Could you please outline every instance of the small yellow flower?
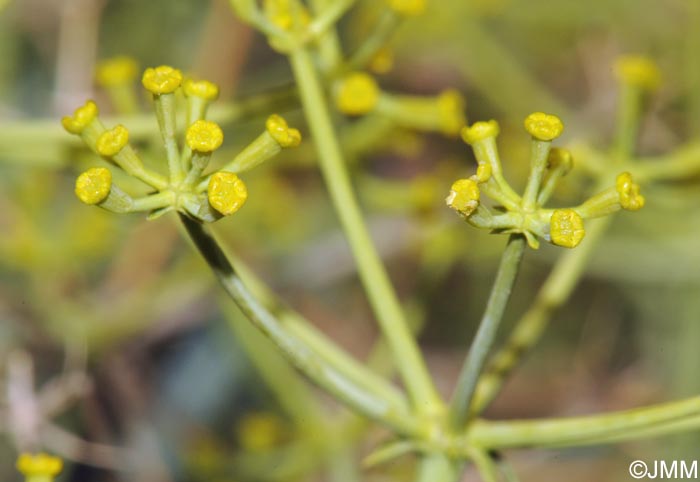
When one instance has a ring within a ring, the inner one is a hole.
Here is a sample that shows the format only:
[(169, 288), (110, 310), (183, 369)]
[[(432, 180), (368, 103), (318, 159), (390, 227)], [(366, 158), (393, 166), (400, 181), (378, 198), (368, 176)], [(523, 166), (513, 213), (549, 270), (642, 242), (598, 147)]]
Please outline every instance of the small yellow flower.
[(163, 65), (155, 68), (149, 68), (145, 70), (142, 79), (142, 83), (146, 89), (155, 95), (168, 94), (174, 92), (181, 85), (183, 78), (182, 74), (179, 70), (172, 67)]
[(128, 144), (129, 136), (128, 130), (122, 125), (118, 125), (110, 130), (108, 130), (101, 134), (96, 143), (96, 148), (99, 154), (106, 157), (112, 157), (116, 155)]
[(112, 177), (111, 173), (107, 168), (91, 168), (84, 172), (77, 178), (75, 186), (75, 195), (84, 203), (90, 205), (98, 204), (106, 199), (110, 193), (112, 182)]
[(383, 47), (377, 51), (370, 61), (369, 68), (373, 73), (380, 74), (385, 74), (389, 72), (393, 68), (394, 62), (394, 55), (392, 50), (388, 47)]
[(568, 248), (573, 248), (579, 245), (585, 235), (585, 231), (582, 218), (577, 212), (571, 209), (558, 209), (553, 212), (550, 222), (550, 232), (552, 244)]
[(637, 55), (621, 56), (616, 62), (614, 68), (616, 76), (621, 82), (647, 90), (653, 90), (657, 88), (661, 81), (661, 74), (655, 62), (647, 57)]
[(389, 5), (392, 9), (398, 13), (405, 15), (419, 15), (423, 13), (425, 9), (426, 5), (426, 0), (389, 0)]
[(28, 478), (37, 476), (44, 477), (50, 480), (61, 472), (63, 464), (61, 459), (44, 453), (35, 454), (23, 453), (17, 458), (16, 467), (18, 471)]
[(492, 168), (490, 164), (482, 163), (477, 166), (476, 178), (478, 183), (482, 183), (487, 182), (491, 178), (492, 172)]
[(269, 116), (266, 122), (266, 128), (268, 132), (282, 148), (295, 147), (299, 145), (301, 141), (301, 135), (299, 130), (289, 127), (285, 119), (277, 114)]
[(120, 56), (105, 60), (99, 63), (96, 69), (96, 79), (98, 84), (103, 87), (110, 87), (128, 84), (136, 78), (138, 71), (138, 64), (133, 58), (125, 56)]
[(186, 133), (186, 143), (193, 151), (205, 153), (212, 152), (220, 147), (223, 142), (223, 133), (220, 127), (214, 122), (203, 120), (198, 120), (189, 127)]
[(198, 97), (210, 102), (216, 100), (219, 94), (219, 87), (215, 84), (206, 80), (196, 81), (190, 79), (186, 79), (183, 84), (183, 90), (186, 96), (191, 97)]
[(361, 72), (356, 72), (350, 74), (339, 82), (336, 93), (336, 103), (338, 110), (345, 114), (352, 115), (360, 115), (368, 113), (374, 109), (379, 99), (380, 90), (375, 80), (368, 74)]
[(89, 100), (83, 105), (75, 110), (73, 116), (66, 116), (62, 118), (62, 126), (70, 133), (80, 135), (84, 129), (96, 119), (99, 113), (97, 106), (93, 101)]
[(440, 114), (441, 128), (444, 133), (448, 135), (458, 135), (460, 131), (466, 124), (466, 118), (464, 113), (465, 103), (464, 99), (460, 93), (453, 89), (449, 89), (440, 94), (438, 98), (438, 107)]
[(630, 173), (629, 172), (625, 172), (617, 176), (616, 181), (616, 190), (619, 195), (621, 208), (631, 211), (636, 211), (645, 206), (645, 200), (644, 196), (640, 194), (640, 186), (634, 182)]
[(287, 436), (286, 429), (282, 419), (273, 413), (263, 412), (247, 415), (243, 418), (237, 428), (239, 442), (245, 450), (253, 452), (262, 452), (272, 449), (282, 443)]
[(229, 172), (221, 171), (212, 175), (209, 183), (207, 193), (209, 202), (211, 206), (224, 216), (232, 214), (239, 210), (243, 206), (247, 199), (248, 194), (247, 189), (243, 181), (234, 174)]
[(495, 137), (499, 134), (500, 130), (498, 122), (495, 120), (491, 120), (487, 121), (482, 121), (476, 122), (470, 126), (466, 126), (462, 128), (461, 133), (462, 139), (468, 144), (472, 145), (485, 139)]
[(449, 194), (446, 199), (446, 205), (464, 216), (469, 216), (476, 210), (479, 205), (480, 197), (480, 192), (476, 181), (469, 179), (461, 179), (454, 182), (452, 186)]
[(265, 0), (264, 5), (265, 13), (270, 21), (283, 30), (292, 31), (293, 29), (307, 26), (311, 20), (309, 13), (302, 3), (297, 1), (287, 0)]
[(561, 167), (564, 175), (570, 171), (573, 167), (573, 157), (570, 151), (562, 148), (552, 147), (548, 155), (548, 169), (555, 169)]
[(535, 112), (527, 117), (524, 122), (525, 129), (536, 139), (543, 141), (550, 141), (560, 136), (564, 128), (562, 121), (557, 116), (547, 114), (540, 112)]

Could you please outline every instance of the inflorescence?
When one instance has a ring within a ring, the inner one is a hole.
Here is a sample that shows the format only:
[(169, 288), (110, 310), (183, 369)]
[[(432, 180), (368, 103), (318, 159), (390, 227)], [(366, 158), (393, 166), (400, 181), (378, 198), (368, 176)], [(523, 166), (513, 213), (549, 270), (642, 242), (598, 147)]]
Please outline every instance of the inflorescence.
[[(454, 183), (446, 200), (448, 206), (456, 211), (470, 224), (499, 233), (523, 234), (532, 248), (538, 248), (540, 238), (558, 246), (573, 248), (579, 245), (585, 235), (584, 220), (607, 215), (622, 209), (633, 211), (641, 209), (645, 201), (630, 173), (624, 172), (617, 176), (615, 185), (593, 196), (580, 205), (566, 208), (548, 209), (543, 207), (551, 196), (557, 184), (573, 167), (573, 160), (569, 151), (551, 146), (553, 140), (560, 136), (564, 128), (562, 121), (554, 115), (537, 112), (526, 117), (524, 125), (532, 140), (531, 170), (523, 196), (517, 194), (503, 177), (501, 163), (496, 144), (500, 125), (494, 120), (477, 122), (462, 129), (462, 139), (473, 148), (478, 164), (477, 173), (468, 178), (458, 180)], [(481, 198), (482, 193), (492, 199), (496, 206), (492, 210), (483, 204)]]
[[(218, 97), (218, 87), (211, 82), (184, 79), (180, 70), (167, 66), (145, 69), (141, 83), (152, 94), (154, 107), (166, 154), (169, 173), (167, 177), (146, 167), (136, 151), (129, 143), (129, 130), (123, 125), (106, 128), (100, 120), (97, 105), (91, 100), (61, 121), (67, 131), (80, 137), (87, 146), (109, 163), (154, 189), (153, 193), (140, 197), (133, 197), (116, 185), (110, 170), (105, 167), (93, 167), (84, 172), (76, 179), (75, 194), (85, 204), (96, 205), (113, 212), (124, 213), (150, 211), (152, 217), (174, 210), (204, 222), (211, 222), (236, 212), (243, 206), (248, 196), (246, 185), (238, 176), (279, 153), (282, 149), (298, 146), (302, 137), (298, 130), (290, 127), (282, 117), (274, 114), (268, 118), (263, 132), (256, 139), (216, 172), (204, 174), (212, 155), (223, 144), (224, 134), (219, 125), (206, 119), (208, 105)], [(119, 63), (104, 66), (97, 72), (103, 85), (119, 85), (128, 78), (133, 66), (122, 59)], [(187, 127), (182, 145), (178, 144), (176, 118), (176, 94), (181, 92), (187, 100)]]

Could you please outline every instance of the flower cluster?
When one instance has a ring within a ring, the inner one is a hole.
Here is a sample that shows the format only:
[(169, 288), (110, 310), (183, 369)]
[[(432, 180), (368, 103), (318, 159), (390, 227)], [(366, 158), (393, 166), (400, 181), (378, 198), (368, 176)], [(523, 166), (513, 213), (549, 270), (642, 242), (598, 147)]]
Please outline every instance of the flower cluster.
[[(374, 77), (369, 73), (361, 69), (365, 67), (378, 73), (385, 73), (391, 68), (392, 62), (389, 51), (380, 47), (360, 63), (351, 58), (345, 58), (340, 51), (332, 54), (327, 62), (321, 61), (319, 66), (327, 75), (330, 93), (339, 112), (352, 117), (363, 116), (372, 114), (388, 120), (394, 125), (421, 131), (438, 132), (451, 137), (458, 137), (460, 130), (466, 123), (463, 96), (452, 88), (433, 96), (399, 95), (383, 91)], [(309, 12), (304, 3), (297, 0), (267, 0), (262, 3), (262, 9), (256, 2), (249, 0), (231, 0), (232, 5), (240, 17), (266, 34), (272, 47), (283, 53), (293, 52), (312, 42), (323, 44), (322, 38), (338, 20), (350, 3), (341, 1), (315, 12)], [(420, 15), (425, 10), (426, 0), (386, 0), (387, 6), (394, 16), (400, 17)]]
[[(496, 143), (500, 128), (495, 120), (477, 122), (461, 131), (464, 141), (472, 146), (478, 163), (477, 173), (468, 178), (456, 180), (446, 200), (448, 206), (456, 211), (468, 222), (476, 227), (488, 229), (501, 233), (519, 233), (525, 236), (530, 246), (537, 249), (539, 237), (560, 247), (575, 248), (585, 236), (584, 220), (606, 215), (621, 209), (635, 211), (644, 207), (644, 198), (629, 172), (624, 172), (618, 175), (614, 186), (599, 193), (577, 206), (567, 208), (547, 209), (543, 207), (549, 199), (560, 179), (570, 171), (573, 165), (572, 157), (568, 150), (551, 147), (553, 140), (560, 136), (564, 128), (560, 119), (553, 115), (538, 112), (530, 115), (525, 119), (524, 125), (532, 140), (532, 154), (530, 174), (522, 196), (516, 193), (504, 178)], [(481, 203), (481, 193), (492, 199), (496, 205), (494, 210)]]
[[(184, 79), (180, 70), (167, 66), (145, 69), (141, 83), (151, 94), (165, 150), (169, 172), (167, 177), (146, 167), (136, 151), (129, 143), (129, 130), (120, 124), (108, 129), (100, 121), (97, 105), (91, 100), (61, 121), (68, 132), (80, 136), (86, 145), (111, 165), (120, 169), (154, 189), (153, 193), (140, 197), (133, 197), (116, 185), (111, 172), (107, 167), (92, 167), (78, 176), (74, 192), (82, 202), (120, 213), (150, 211), (152, 218), (174, 209), (201, 221), (210, 222), (234, 213), (243, 206), (248, 196), (246, 185), (238, 176), (277, 154), (283, 149), (298, 146), (302, 138), (298, 129), (290, 128), (282, 117), (274, 114), (268, 118), (263, 133), (231, 160), (214, 173), (204, 174), (212, 155), (223, 143), (224, 135), (219, 125), (206, 119), (208, 105), (218, 97), (218, 87), (211, 82)], [(104, 66), (98, 73), (103, 85), (117, 85), (131, 70), (131, 66), (123, 62)], [(183, 144), (179, 145), (177, 135), (176, 95), (180, 92), (187, 98), (186, 129)]]

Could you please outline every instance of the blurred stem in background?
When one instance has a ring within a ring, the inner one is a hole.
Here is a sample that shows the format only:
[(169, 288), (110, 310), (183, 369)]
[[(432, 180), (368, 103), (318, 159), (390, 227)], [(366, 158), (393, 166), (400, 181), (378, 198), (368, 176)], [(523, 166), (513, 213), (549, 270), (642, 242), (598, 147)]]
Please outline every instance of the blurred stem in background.
[(700, 2), (693, 0), (686, 0), (686, 6), (688, 13), (684, 51), (685, 82), (686, 80), (685, 91), (688, 98), (689, 110), (688, 114), (689, 130), (689, 135), (696, 140), (700, 137), (700, 88), (700, 61), (697, 54), (700, 50)]
[(299, 90), (304, 111), (318, 154), (318, 161), (327, 184), (332, 201), (349, 242), (358, 267), (358, 272), (388, 344), (391, 348), (397, 368), (414, 404), (415, 409), (424, 415), (435, 413), (441, 404), (415, 340), (411, 334), (397, 297), (368, 232), (350, 182), (345, 163), (330, 116), (323, 90), (310, 53), (302, 46), (291, 53), (290, 59)]

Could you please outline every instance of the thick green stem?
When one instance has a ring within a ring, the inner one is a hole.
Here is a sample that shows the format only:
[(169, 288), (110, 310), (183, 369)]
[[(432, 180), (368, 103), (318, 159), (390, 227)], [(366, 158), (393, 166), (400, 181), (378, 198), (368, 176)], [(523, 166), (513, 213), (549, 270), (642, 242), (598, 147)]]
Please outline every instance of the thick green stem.
[(419, 463), (418, 472), (416, 476), (416, 482), (454, 482), (458, 480), (459, 472), (456, 466), (462, 464), (456, 464), (448, 459), (444, 454), (438, 453), (432, 453), (423, 457)]
[(450, 408), (451, 423), (454, 428), (458, 429), (464, 426), (468, 419), (470, 406), (478, 380), (485, 364), (486, 359), (493, 344), (507, 303), (518, 272), (520, 263), (523, 256), (526, 244), (525, 237), (518, 235), (511, 235), (502, 257), (498, 271), (486, 308), (475, 337), (461, 371)]
[(179, 217), (195, 245), (216, 275), (231, 299), (236, 303), (249, 320), (277, 346), (288, 360), (313, 381), (340, 401), (362, 414), (390, 427), (399, 434), (414, 436), (422, 432), (422, 428), (416, 420), (406, 414), (398, 412), (386, 401), (362, 390), (334, 368), (329, 365), (303, 343), (286, 331), (272, 313), (258, 301), (245, 285), (215, 240), (208, 234), (200, 223), (184, 215)]
[(498, 422), (478, 421), (471, 425), (465, 445), (465, 452), (472, 446), (487, 447), (491, 449), (537, 447), (556, 447), (602, 444), (617, 442), (642, 435), (652, 436), (671, 426), (676, 432), (697, 427), (700, 411), (700, 396), (687, 399), (648, 407), (597, 415), (554, 419)]
[(304, 49), (299, 49), (291, 53), (290, 58), (308, 124), (316, 146), (321, 170), (327, 184), (331, 198), (358, 266), (358, 272), (384, 335), (391, 348), (395, 363), (417, 409), (422, 413), (433, 413), (441, 404), (418, 346), (407, 325), (394, 289), (371, 239), (354, 193), (327, 106), (326, 99), (310, 54)]

